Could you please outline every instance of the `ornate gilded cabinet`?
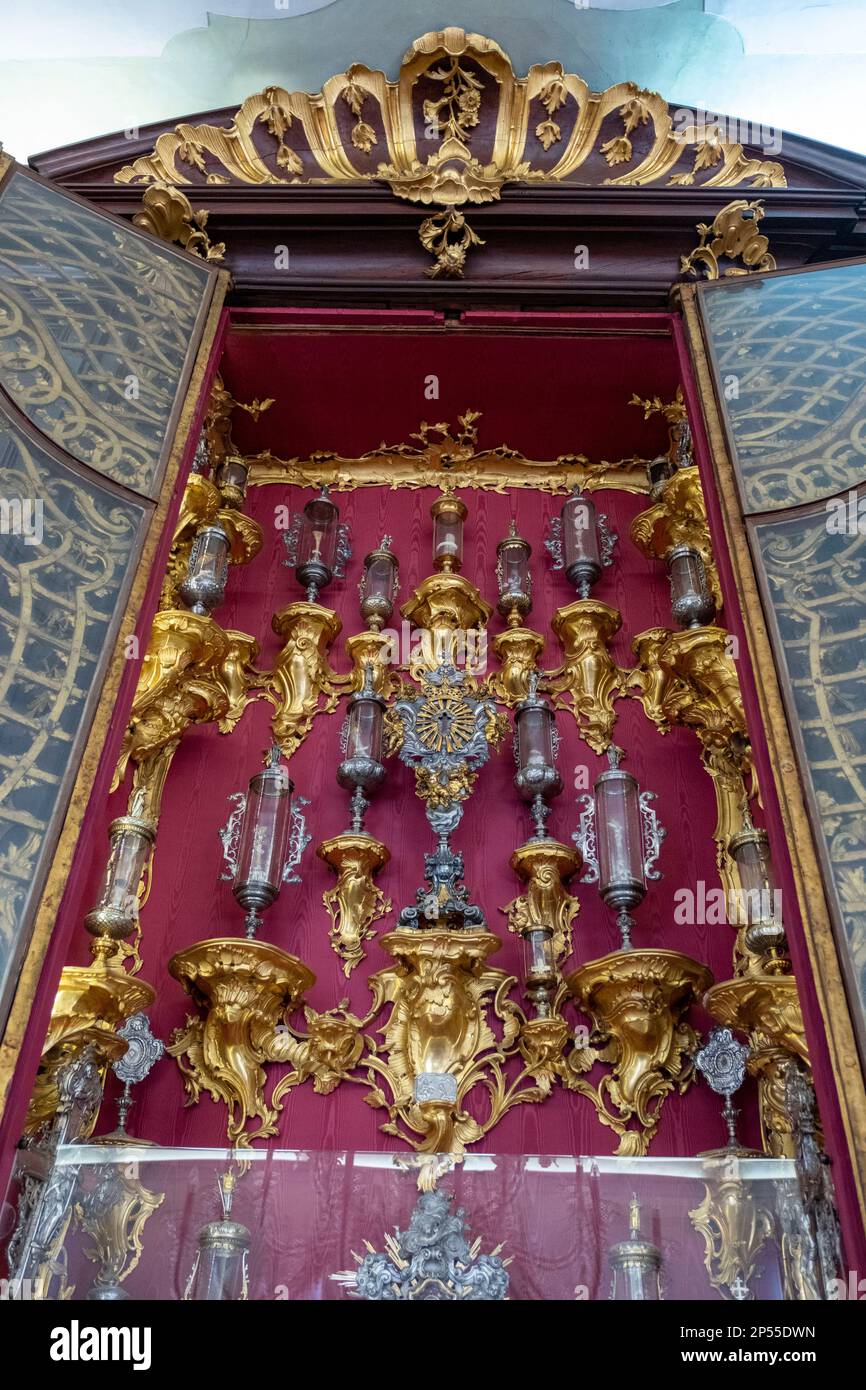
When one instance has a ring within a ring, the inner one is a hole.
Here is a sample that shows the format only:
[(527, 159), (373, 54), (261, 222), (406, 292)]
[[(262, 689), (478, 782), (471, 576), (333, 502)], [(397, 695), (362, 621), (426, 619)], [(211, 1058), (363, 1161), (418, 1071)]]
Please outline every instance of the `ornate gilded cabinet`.
[[(550, 63), (519, 79), (494, 41), (450, 29), (415, 41), (395, 82), (356, 64), (313, 97), (273, 87), (203, 124), (165, 123), (130, 150), (116, 137), (37, 158), (67, 189), (7, 163), (0, 186), (0, 424), (3, 687), (0, 814), (4, 988), (4, 1182), (15, 1144), (130, 1143), (125, 1124), (166, 1150), (240, 1150), (244, 1175), (257, 1152), (307, 1151), (329, 1193), (328, 1151), (391, 1153), (431, 1188), (454, 1160), (484, 1149), (512, 1162), (545, 1152), (639, 1163), (653, 1156), (779, 1163), (781, 1207), (747, 1204), (728, 1168), (685, 1215), (713, 1290), (744, 1297), (761, 1248), (777, 1239), (786, 1297), (825, 1297), (838, 1247), (821, 1146), (831, 1159), (848, 1268), (862, 1250), (866, 1117), (862, 1065), (866, 836), (860, 770), (862, 664), (863, 261), (802, 267), (807, 256), (834, 249), (860, 196), (846, 168), (817, 176), (797, 141), (787, 165), (695, 127), (675, 135), (667, 102), (625, 83), (600, 95)], [(39, 1227), (31, 1170), (13, 1256), (51, 1285), (66, 1235), (94, 1242), (100, 1290), (116, 1291), (140, 1259), (142, 1229), (172, 1229), (171, 1201), (144, 1185), (81, 1180), (93, 1153), (54, 1171), (55, 1222)], [(412, 1267), (413, 1241), (457, 1240), (467, 1287), (505, 1288), (495, 1253), (471, 1270), (463, 1223), (425, 1190), (408, 1228), (342, 1282), (357, 1291)], [(248, 1296), (250, 1233), (237, 1214), (254, 1181), (229, 1171), (221, 1183), (222, 1218), (203, 1229), (185, 1296), (198, 1297), (223, 1236), (237, 1258), (222, 1297)], [(659, 1264), (634, 1201), (611, 1259), (621, 1274), (635, 1245), (655, 1289)], [(828, 219), (806, 249), (786, 221), (816, 184)], [(730, 903), (751, 888), (780, 893), (783, 907), (712, 916), (712, 893)], [(765, 209), (729, 189), (762, 189), (781, 216), (776, 260), (758, 226)], [(805, 1256), (796, 1203), (812, 1212)], [(743, 1084), (740, 1134), (731, 1096)]]

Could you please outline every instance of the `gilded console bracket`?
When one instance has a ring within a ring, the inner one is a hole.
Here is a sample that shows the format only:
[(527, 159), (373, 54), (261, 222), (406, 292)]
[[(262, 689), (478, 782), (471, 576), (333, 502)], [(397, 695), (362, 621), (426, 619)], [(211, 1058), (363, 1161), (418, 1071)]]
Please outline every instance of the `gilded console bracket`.
[(612, 1070), (595, 1086), (577, 1077), (574, 1088), (591, 1100), (601, 1121), (620, 1136), (618, 1155), (644, 1156), (658, 1128), (663, 1100), (673, 1089), (683, 1093), (693, 1078), (693, 1057), (699, 1038), (684, 1016), (692, 1003), (699, 1000), (713, 981), (707, 967), (678, 952), (666, 950), (635, 950), (614, 953), (586, 964), (566, 978), (565, 984), (577, 1007), (593, 1020), (592, 1042), (579, 1066), (586, 1071), (597, 1061), (612, 1064)]
[(808, 1069), (810, 1064), (796, 981), (791, 974), (746, 975), (716, 984), (706, 994), (704, 1005), (714, 1020), (747, 1034), (752, 1051), (747, 1068), (758, 1081), (763, 1148), (773, 1157), (796, 1157), (796, 1143), (786, 1098), (786, 1089), (791, 1067), (801, 1064)]
[(539, 659), (544, 648), (545, 640), (542, 634), (526, 627), (512, 627), (494, 637), (492, 645), (501, 667), (488, 675), (486, 685), (488, 694), (500, 703), (512, 707), (529, 695), (529, 680), (532, 672), (537, 670)]
[[(468, 650), (469, 634), (478, 634), (479, 647), (486, 642), (485, 629), (493, 611), (474, 585), (458, 573), (442, 572), (427, 577), (415, 589), (412, 596), (401, 608), (402, 616), (416, 628), (422, 631), (423, 640), (412, 648), (409, 664), (411, 673), (418, 679), (422, 672), (435, 670), (443, 661), (462, 665), (461, 656), (465, 657), (467, 669), (473, 669), (472, 653)], [(465, 645), (465, 653), (455, 649), (457, 643)]]
[(582, 857), (578, 851), (551, 839), (531, 840), (514, 851), (510, 860), (511, 867), (527, 885), (526, 891), (500, 910), (506, 914), (509, 930), (521, 935), (530, 930), (548, 927), (553, 928), (553, 947), (556, 961), (559, 965), (572, 954), (572, 925), (580, 909), (579, 901), (567, 892), (565, 886), (582, 866)]
[(546, 676), (542, 684), (551, 694), (554, 706), (572, 713), (581, 736), (596, 753), (603, 753), (611, 741), (615, 719), (614, 700), (626, 690), (626, 673), (617, 666), (609, 652), (609, 643), (621, 626), (621, 616), (616, 610), (597, 600), (586, 599), (576, 601), (553, 614), (552, 626), (563, 647), (564, 664)]
[(342, 962), (343, 973), (348, 978), (353, 970), (366, 956), (362, 943), (376, 936), (372, 925), (391, 911), (392, 903), (373, 882), (373, 877), (391, 858), (385, 845), (366, 833), (346, 832), (321, 843), (316, 854), (333, 869), (338, 878), (335, 886), (323, 894), (323, 901), (331, 920), (330, 938), (334, 950)]
[[(189, 1104), (197, 1102), (203, 1090), (208, 1092), (214, 1102), (223, 1101), (228, 1109), (227, 1136), (230, 1144), (246, 1148), (256, 1139), (276, 1135), (279, 1106), (267, 1103), (264, 1092), (267, 1079), (264, 1062), (286, 1060), (289, 1037), (283, 1030), (287, 1015), (299, 1006), (316, 977), (300, 960), (263, 941), (219, 938), (199, 942), (173, 956), (168, 969), (204, 1012), (204, 1017), (188, 1016), (185, 1025), (175, 1030), (165, 1051), (178, 1060)], [(247, 1127), (250, 1120), (260, 1121), (252, 1132)]]
[[(114, 1031), (128, 1018), (149, 1008), (156, 996), (150, 985), (126, 973), (102, 949), (90, 966), (67, 966), (62, 970), (24, 1128), (26, 1134), (34, 1134), (56, 1114), (59, 1099), (58, 1080), (60, 1072), (89, 1047), (102, 1084), (109, 1065), (127, 1051), (127, 1042)], [(98, 1108), (92, 1116), (91, 1129), (97, 1118)]]
[(754, 1297), (751, 1287), (760, 1255), (775, 1231), (772, 1209), (759, 1200), (739, 1171), (740, 1159), (751, 1155), (732, 1149), (704, 1156), (706, 1178), (703, 1201), (688, 1213), (695, 1231), (703, 1237), (705, 1248), (704, 1262), (711, 1286), (719, 1290), (723, 1297), (740, 1300)]
[(283, 640), (283, 646), (270, 673), (264, 680), (265, 697), (276, 707), (272, 725), (274, 739), (286, 757), (290, 757), (301, 744), (318, 714), (333, 712), (348, 678), (338, 676), (330, 667), (327, 653), (343, 625), (335, 612), (315, 603), (296, 601), (273, 614), (272, 628)]

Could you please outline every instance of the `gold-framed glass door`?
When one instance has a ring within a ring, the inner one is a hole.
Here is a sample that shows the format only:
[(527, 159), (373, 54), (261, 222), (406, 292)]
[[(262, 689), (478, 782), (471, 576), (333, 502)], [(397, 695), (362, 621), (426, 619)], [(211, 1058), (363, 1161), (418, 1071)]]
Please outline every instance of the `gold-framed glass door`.
[(9, 1082), (123, 668), (121, 637), (133, 630), (146, 588), (147, 569), (168, 505), (191, 418), (190, 400), (199, 394), (225, 289), (225, 277), (204, 263), (91, 206), (0, 156), (0, 1030), (7, 1029), (0, 1053), (0, 1093)]
[(866, 1049), (866, 483), (866, 260), (851, 260), (797, 270), (734, 277), (682, 288), (684, 322), (702, 399), (731, 560), (738, 587), (810, 955), (849, 1138), (858, 1158), (862, 1196), (866, 1182), (866, 1091), (862, 1080)]

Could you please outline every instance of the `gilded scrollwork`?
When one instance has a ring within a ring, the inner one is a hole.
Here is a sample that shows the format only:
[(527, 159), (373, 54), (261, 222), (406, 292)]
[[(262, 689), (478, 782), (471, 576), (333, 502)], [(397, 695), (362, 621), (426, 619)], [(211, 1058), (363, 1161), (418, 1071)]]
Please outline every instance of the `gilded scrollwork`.
[[(227, 1132), (230, 1143), (242, 1147), (277, 1133), (278, 1109), (265, 1100), (265, 1062), (285, 1060), (284, 1026), (286, 1013), (297, 1007), (316, 978), (300, 960), (264, 942), (227, 938), (201, 942), (172, 957), (168, 970), (205, 1011), (205, 1017), (191, 1016), (173, 1033), (165, 1051), (178, 1060), (189, 1102), (196, 1103), (204, 1090), (228, 1108)], [(251, 1120), (260, 1122), (251, 1133), (246, 1126)]]
[(573, 953), (572, 925), (580, 909), (579, 900), (567, 892), (565, 886), (582, 866), (581, 853), (554, 840), (545, 839), (528, 842), (514, 851), (510, 860), (511, 866), (526, 884), (526, 890), (500, 910), (506, 914), (509, 930), (518, 934), (545, 927), (553, 928), (553, 950), (558, 965)]
[[(592, 168), (597, 154), (619, 172), (600, 181), (622, 185), (674, 185), (784, 187), (785, 177), (781, 163), (746, 156), (741, 144), (726, 139), (712, 118), (676, 128), (665, 99), (630, 82), (620, 82), (598, 94), (556, 62), (533, 65), (525, 78), (517, 77), (506, 53), (490, 38), (452, 27), (417, 38), (405, 55), (397, 81), (356, 62), (312, 96), (273, 86), (247, 98), (227, 126), (183, 123), (158, 137), (153, 150), (115, 174), (117, 183), (165, 182), (172, 185), (386, 182), (397, 196), (424, 205), (450, 207), (495, 201), (506, 183), (557, 184), (598, 179)], [(485, 164), (472, 149), (473, 138), (483, 128), (493, 133), (492, 151)], [(422, 161), (418, 130), (435, 131), (438, 141)], [(641, 126), (650, 129), (636, 160), (632, 135)], [(347, 105), (356, 122), (348, 127), (340, 118), (340, 108)], [(256, 127), (265, 125), (271, 140), (263, 145)]]
[(352, 971), (365, 957), (363, 943), (375, 936), (373, 924), (392, 910), (392, 903), (373, 881), (373, 876), (391, 859), (387, 847), (369, 834), (346, 832), (321, 843), (316, 852), (337, 874), (336, 885), (324, 893), (323, 901), (331, 919), (330, 938), (335, 951), (342, 961), (343, 972), (348, 978)]
[(632, 950), (613, 954), (586, 964), (566, 978), (566, 985), (577, 1006), (593, 1020), (590, 1046), (568, 1058), (574, 1071), (588, 1070), (596, 1060), (612, 1065), (596, 1086), (577, 1074), (573, 1088), (593, 1101), (599, 1119), (619, 1136), (618, 1155), (644, 1155), (657, 1129), (664, 1100), (675, 1089), (682, 1093), (693, 1079), (693, 1059), (699, 1037), (684, 1017), (690, 1005), (701, 998), (713, 980), (706, 966), (675, 951)]
[[(728, 277), (775, 270), (777, 261), (769, 251), (769, 238), (759, 233), (758, 226), (764, 215), (764, 206), (761, 200), (750, 201), (739, 199), (727, 204), (716, 216), (711, 224), (698, 223), (697, 228), (700, 238), (698, 245), (687, 255), (681, 256), (681, 273), (699, 274), (698, 267), (703, 267), (704, 279), (715, 280), (722, 275)], [(741, 261), (742, 265), (730, 264), (723, 271), (720, 266), (725, 262)]]
[(577, 600), (554, 614), (552, 626), (563, 647), (564, 663), (545, 677), (541, 687), (550, 692), (554, 706), (572, 713), (580, 735), (596, 753), (603, 753), (610, 743), (616, 718), (614, 700), (626, 690), (627, 675), (614, 661), (609, 650), (609, 643), (622, 624), (620, 614), (609, 606), (594, 599)]
[(452, 491), (471, 487), (503, 494), (510, 488), (527, 488), (552, 494), (568, 494), (576, 484), (589, 493), (602, 488), (641, 494), (650, 492), (646, 460), (634, 456), (615, 462), (592, 462), (583, 454), (562, 455), (547, 461), (530, 459), (505, 443), (493, 448), (478, 449), (478, 422), (482, 412), (470, 409), (458, 417), (458, 429), (445, 422), (432, 424), (423, 421), (410, 437), (416, 443), (382, 444), (357, 457), (347, 457), (328, 450), (318, 450), (307, 459), (280, 459), (269, 451), (246, 457), (251, 485), (282, 483), (316, 489), (326, 484), (332, 492), (372, 486), (414, 489), (448, 486)]
[(333, 611), (314, 603), (297, 601), (278, 611), (272, 618), (273, 629), (283, 640), (283, 646), (264, 682), (265, 697), (274, 705), (273, 738), (288, 758), (304, 739), (317, 715), (333, 711), (349, 678), (338, 676), (327, 661), (330, 646), (341, 630), (342, 622)]
[(221, 262), (225, 255), (225, 243), (211, 243), (206, 228), (209, 213), (204, 209), (194, 210), (187, 197), (178, 189), (161, 182), (155, 182), (145, 189), (142, 199), (142, 210), (132, 218), (133, 224), (169, 242), (176, 242), (188, 252), (208, 262)]

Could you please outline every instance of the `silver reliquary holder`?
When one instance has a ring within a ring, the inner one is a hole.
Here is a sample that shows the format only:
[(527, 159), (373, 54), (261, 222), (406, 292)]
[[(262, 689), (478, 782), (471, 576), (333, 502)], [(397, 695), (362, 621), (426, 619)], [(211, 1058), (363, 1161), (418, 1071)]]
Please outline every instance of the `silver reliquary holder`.
[(399, 587), (399, 562), (391, 550), (392, 536), (385, 534), (378, 547), (365, 557), (362, 577), (358, 584), (361, 614), (370, 629), (379, 633), (391, 616)]
[(560, 516), (551, 520), (548, 537), (545, 546), (552, 558), (554, 571), (564, 570), (569, 581), (577, 591), (580, 599), (587, 599), (603, 568), (611, 566), (614, 546), (619, 537), (609, 530), (606, 515), (598, 513), (593, 501), (582, 493), (579, 485), (575, 484), (569, 497), (563, 506)]
[(645, 898), (648, 880), (657, 880), (662, 876), (655, 866), (666, 831), (650, 804), (656, 795), (650, 791), (641, 792), (635, 777), (619, 765), (624, 751), (612, 744), (608, 749), (609, 769), (596, 780), (594, 791), (577, 798), (580, 811), (579, 827), (571, 837), (581, 852), (586, 869), (581, 880), (586, 883), (598, 882), (600, 894), (606, 906), (616, 912), (624, 950), (631, 949), (632, 913)]
[(555, 726), (555, 714), (546, 699), (538, 694), (538, 673), (534, 671), (530, 674), (528, 696), (516, 705), (515, 718), (514, 751), (517, 768), (514, 783), (522, 799), (530, 803), (535, 830), (534, 839), (540, 840), (546, 837), (545, 825), (550, 812), (550, 800), (562, 791), (562, 781), (556, 766), (559, 746), (559, 736)]
[(352, 555), (348, 524), (339, 521), (339, 509), (330, 497), (327, 484), (317, 497), (308, 501), (302, 512), (295, 515), (290, 528), (283, 536), (286, 553), (285, 563), (294, 569), (299, 583), (305, 588), (308, 602), (317, 603), (320, 590), (324, 588), (335, 578), (344, 578), (347, 564)]
[(230, 544), (229, 536), (220, 524), (203, 527), (196, 535), (188, 559), (187, 575), (179, 587), (180, 596), (192, 612), (200, 616), (207, 616), (220, 605), (224, 597), (227, 582)]
[[(250, 780), (247, 794), (237, 793), (231, 798), (236, 804), (227, 824), (220, 832), (225, 863), (233, 872), (233, 895), (246, 912), (246, 935), (252, 939), (261, 923), (260, 913), (274, 902), (289, 872), (289, 844), (293, 826), (292, 803), (293, 785), (287, 771), (280, 763), (280, 749), (274, 745), (268, 753), (266, 766)], [(301, 831), (300, 852), (309, 840)]]
[(348, 702), (346, 716), (341, 733), (341, 748), (344, 756), (337, 769), (337, 781), (343, 787), (352, 791), (352, 833), (364, 833), (364, 816), (369, 805), (368, 797), (380, 787), (386, 775), (383, 757), (383, 737), (386, 700), (375, 691), (373, 666), (368, 662), (365, 667), (365, 678), (363, 688), (351, 696)]

